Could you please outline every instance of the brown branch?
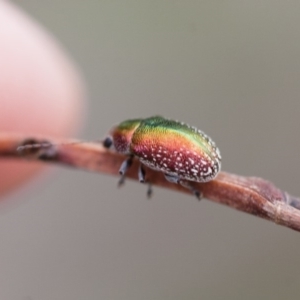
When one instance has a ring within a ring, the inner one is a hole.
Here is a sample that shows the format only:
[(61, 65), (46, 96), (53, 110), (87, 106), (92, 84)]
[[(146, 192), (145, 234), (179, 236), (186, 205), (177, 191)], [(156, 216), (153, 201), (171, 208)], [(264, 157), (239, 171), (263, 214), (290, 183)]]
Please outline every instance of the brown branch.
[[(233, 208), (274, 222), (281, 225), (300, 231), (300, 200), (279, 189), (270, 182), (260, 178), (254, 177), (245, 177), (224, 172), (220, 172), (216, 179), (207, 183), (193, 183), (193, 187), (201, 191), (204, 197), (218, 203), (224, 204)], [(124, 156), (108, 150), (103, 147), (101, 143), (80, 143), (69, 140), (60, 140), (36, 137), (30, 137), (30, 139), (26, 136), (2, 133), (0, 136), (0, 158), (5, 159), (27, 159), (38, 160), (65, 165), (77, 168), (119, 176), (118, 171), (121, 164), (124, 160)], [(147, 169), (146, 178), (151, 184), (162, 187), (190, 194), (189, 190), (179, 185), (166, 181), (162, 173)], [(128, 171), (126, 177), (137, 180), (138, 168), (139, 162), (135, 159), (132, 166)], [(17, 147), (31, 143), (43, 143), (44, 147), (29, 147), (21, 148), (22, 151), (17, 151)]]

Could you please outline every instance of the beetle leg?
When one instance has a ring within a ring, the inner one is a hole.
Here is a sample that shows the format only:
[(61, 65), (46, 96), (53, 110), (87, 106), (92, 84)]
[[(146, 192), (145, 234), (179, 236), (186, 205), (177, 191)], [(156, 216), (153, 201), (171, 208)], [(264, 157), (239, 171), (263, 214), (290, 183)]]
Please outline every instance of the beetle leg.
[(201, 200), (202, 196), (202, 194), (189, 183), (191, 182), (184, 180), (180, 179), (178, 176), (174, 175), (167, 174), (165, 173), (164, 175), (167, 180), (172, 183), (180, 184), (184, 187), (189, 189), (197, 198), (199, 200)]
[(120, 169), (119, 170), (120, 175), (123, 175), (121, 176), (125, 175), (125, 174), (132, 164), (133, 160), (133, 156), (129, 156), (121, 165)]
[(191, 185), (189, 181), (181, 180), (179, 180), (179, 183), (184, 187), (189, 189), (196, 197), (199, 201), (200, 201), (203, 196), (201, 192), (196, 189)]
[(144, 169), (142, 164), (139, 165), (138, 174), (138, 178), (141, 183), (145, 183), (145, 169)]
[[(146, 178), (145, 177), (146, 173), (144, 168), (142, 164), (140, 164), (139, 167), (138, 172), (138, 176), (139, 180), (141, 183), (145, 183), (146, 182)], [(152, 188), (151, 183), (148, 183), (147, 196), (148, 199), (150, 199), (152, 195)]]
[(178, 184), (180, 180), (180, 179), (179, 177), (175, 175), (171, 175), (166, 173), (164, 173), (164, 175), (167, 181), (169, 181), (169, 182)]
[(129, 169), (132, 164), (133, 160), (133, 156), (129, 156), (121, 165), (120, 170), (119, 168), (119, 172), (121, 176), (121, 177), (118, 183), (118, 184), (120, 187), (123, 183), (124, 185), (125, 177), (126, 173), (128, 169)]
[(152, 189), (152, 185), (150, 183), (148, 184), (147, 195), (148, 199), (150, 199), (152, 195), (153, 191)]

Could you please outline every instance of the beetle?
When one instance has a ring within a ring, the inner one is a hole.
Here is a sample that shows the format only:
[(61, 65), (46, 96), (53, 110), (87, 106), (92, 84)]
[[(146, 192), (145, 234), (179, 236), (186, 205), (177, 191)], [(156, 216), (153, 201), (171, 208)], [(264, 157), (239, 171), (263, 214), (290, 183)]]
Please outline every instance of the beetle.
[[(162, 172), (167, 180), (174, 183), (180, 184), (190, 189), (197, 198), (201, 197), (200, 192), (192, 187), (191, 182), (207, 182), (215, 178), (221, 168), (221, 154), (212, 139), (203, 132), (194, 127), (181, 122), (164, 118), (160, 116), (152, 116), (154, 117), (127, 120), (122, 122), (111, 130), (108, 136), (102, 144), (107, 148), (114, 148), (116, 152), (129, 156), (121, 165), (119, 172), (121, 176), (119, 184), (123, 184), (126, 172), (130, 167), (134, 157), (138, 158), (140, 162), (138, 176), (140, 182), (145, 182), (145, 170), (143, 166)], [(150, 185), (148, 191), (148, 196), (152, 195)]]

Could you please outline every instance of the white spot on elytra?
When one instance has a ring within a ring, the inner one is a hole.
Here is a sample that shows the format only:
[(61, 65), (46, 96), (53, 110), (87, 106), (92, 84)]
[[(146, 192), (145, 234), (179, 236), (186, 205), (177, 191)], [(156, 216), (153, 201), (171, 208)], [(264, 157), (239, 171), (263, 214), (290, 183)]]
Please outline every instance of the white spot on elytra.
[(203, 173), (204, 176), (206, 176), (212, 173), (212, 171), (211, 167), (208, 167), (207, 172)]
[(195, 161), (193, 159), (189, 158), (188, 158), (192, 165), (194, 165)]

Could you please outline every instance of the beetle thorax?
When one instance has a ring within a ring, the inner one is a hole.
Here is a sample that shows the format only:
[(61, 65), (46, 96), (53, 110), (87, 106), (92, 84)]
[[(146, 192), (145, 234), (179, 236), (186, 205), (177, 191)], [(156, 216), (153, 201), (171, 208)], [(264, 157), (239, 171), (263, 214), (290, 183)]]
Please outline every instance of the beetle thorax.
[(116, 134), (113, 134), (113, 143), (115, 148), (117, 152), (124, 154), (130, 154), (130, 146), (132, 135), (132, 134), (125, 133), (127, 134), (116, 133), (114, 133)]
[(124, 154), (131, 154), (130, 148), (132, 139), (132, 137), (136, 129), (140, 124), (140, 119), (137, 119), (133, 120), (128, 120), (123, 122), (114, 128), (111, 132), (112, 137), (114, 146), (117, 152)]

